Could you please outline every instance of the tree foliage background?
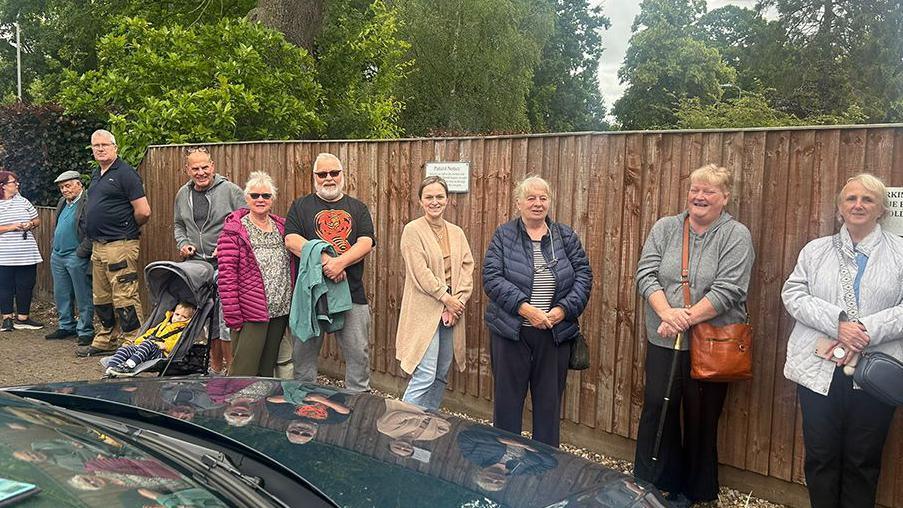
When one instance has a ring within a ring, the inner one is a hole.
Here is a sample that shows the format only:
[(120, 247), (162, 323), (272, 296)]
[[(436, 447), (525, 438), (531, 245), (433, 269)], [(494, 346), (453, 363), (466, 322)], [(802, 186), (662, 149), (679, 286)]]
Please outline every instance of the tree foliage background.
[(631, 129), (668, 128), (737, 127), (903, 121), (903, 3), (898, 0), (760, 0), (755, 10), (731, 5), (708, 11), (704, 0), (643, 0), (640, 13), (635, 20), (630, 46), (619, 76), (628, 89), (613, 110), (622, 127)]
[(410, 44), (414, 67), (408, 79), (399, 83), (399, 93), (407, 107), (402, 113), (402, 125), (409, 134), (420, 135), (435, 131), (481, 132), (494, 131), (528, 131), (527, 100), (534, 70), (539, 62), (542, 50), (552, 30), (553, 12), (546, 0), (461, 0), (445, 2), (430, 0), (398, 0), (399, 12), (406, 22), (402, 35)]
[(60, 195), (52, 182), (60, 173), (70, 170), (78, 171), (85, 179), (92, 172), (94, 165), (88, 141), (92, 132), (104, 125), (100, 119), (65, 114), (61, 107), (52, 105), (30, 105), (16, 103), (0, 106), (0, 156), (1, 166), (17, 173), (21, 183), (20, 192), (36, 205), (55, 205)]
[(316, 110), (322, 91), (314, 78), (314, 62), (305, 50), (288, 43), (276, 32), (245, 21), (225, 18), (214, 24), (200, 24), (187, 28), (178, 26), (155, 28), (142, 18), (122, 18), (112, 31), (98, 41), (98, 68), (80, 74), (74, 71), (65, 71), (58, 99), (68, 111), (106, 118), (111, 132), (120, 133), (120, 154), (128, 160), (139, 161), (147, 145), (160, 142), (227, 141), (250, 139), (284, 139), (316, 137), (325, 127)]
[[(619, 78), (628, 88), (609, 112), (599, 93), (598, 72), (609, 20), (596, 0), (232, 0), (0, 0), (0, 37), (12, 42), (16, 20), (23, 30), (23, 73), (26, 103), (61, 105), (67, 114), (101, 119), (123, 143), (124, 153), (136, 164), (147, 144), (283, 138), (382, 138), (412, 135), (599, 130), (612, 127), (625, 129), (718, 127), (903, 121), (903, 3), (898, 0), (760, 0), (754, 10), (731, 5), (709, 11), (705, 0), (642, 0)], [(15, 92), (15, 47), (0, 43), (0, 96), (10, 103)]]

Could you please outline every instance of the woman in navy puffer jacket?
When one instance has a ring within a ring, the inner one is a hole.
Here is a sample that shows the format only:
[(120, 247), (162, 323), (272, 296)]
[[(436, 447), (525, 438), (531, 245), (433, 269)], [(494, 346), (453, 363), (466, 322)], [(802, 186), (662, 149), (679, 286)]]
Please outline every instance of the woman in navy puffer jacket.
[(548, 217), (551, 195), (550, 185), (540, 177), (530, 176), (516, 187), (515, 194), (520, 217), (498, 227), (490, 243), (483, 263), (483, 287), (490, 300), (485, 315), (487, 325), (491, 332), (491, 359), (494, 382), (494, 426), (517, 434), (521, 432), (522, 413), (526, 392), (530, 389), (533, 408), (533, 438), (555, 447), (559, 445), (559, 418), (572, 343), (579, 333), (578, 320), (588, 301), (592, 280), (592, 274), (586, 254), (577, 235), (569, 226), (551, 221)]

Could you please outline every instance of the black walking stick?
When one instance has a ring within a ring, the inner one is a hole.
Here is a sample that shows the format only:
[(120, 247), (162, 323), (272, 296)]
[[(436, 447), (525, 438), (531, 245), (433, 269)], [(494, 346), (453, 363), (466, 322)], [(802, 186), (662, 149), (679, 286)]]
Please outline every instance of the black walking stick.
[(666, 389), (663, 401), (663, 405), (654, 443), (652, 458), (654, 462), (658, 461), (661, 442), (669, 405), (670, 398), (673, 385), (676, 375), (678, 369), (680, 348), (683, 336), (683, 332), (678, 332), (675, 340), (671, 365)]

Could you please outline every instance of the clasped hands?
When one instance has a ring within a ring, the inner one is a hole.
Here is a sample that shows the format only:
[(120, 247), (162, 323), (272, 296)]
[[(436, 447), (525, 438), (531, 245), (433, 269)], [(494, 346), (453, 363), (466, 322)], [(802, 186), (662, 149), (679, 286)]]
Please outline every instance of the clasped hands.
[(24, 221), (26, 222), (21, 222), (16, 224), (15, 226), (15, 230), (22, 231), (29, 231), (36, 228), (37, 227), (34, 223), (33, 221)]
[(440, 299), (440, 300), (445, 306), (445, 307), (442, 313), (442, 320), (445, 325), (449, 327), (454, 326), (463, 314), (466, 306), (459, 300), (448, 293), (444, 293)]
[(691, 314), (689, 309), (685, 308), (668, 308), (659, 315), (661, 322), (657, 330), (658, 334), (663, 337), (668, 338), (676, 337), (678, 333), (686, 331), (691, 325)]
[[(859, 353), (868, 346), (870, 342), (870, 338), (865, 327), (861, 323), (855, 322), (841, 321), (838, 325), (838, 332), (837, 339), (843, 346), (849, 352)], [(841, 365), (844, 365), (850, 361), (853, 356), (852, 354), (848, 354), (843, 357)]]
[(534, 328), (543, 329), (550, 329), (564, 319), (565, 313), (563, 309), (559, 306), (555, 306), (547, 312), (544, 312), (538, 308), (525, 302), (521, 304), (518, 310), (519, 315), (527, 320)]
[(333, 257), (324, 252), (321, 256), (322, 269), (325, 276), (334, 282), (339, 282), (346, 279), (346, 275), (345, 270), (346, 266), (341, 257)]

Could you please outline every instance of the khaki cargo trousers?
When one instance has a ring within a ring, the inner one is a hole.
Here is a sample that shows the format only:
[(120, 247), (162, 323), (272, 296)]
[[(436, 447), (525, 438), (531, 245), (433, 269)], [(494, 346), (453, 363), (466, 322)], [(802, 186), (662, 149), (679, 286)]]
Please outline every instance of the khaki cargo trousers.
[(132, 344), (137, 337), (143, 320), (138, 288), (139, 284), (139, 271), (138, 266), (139, 240), (119, 240), (108, 242), (94, 241), (92, 254), (93, 294), (94, 308), (100, 324), (91, 346), (105, 350), (113, 350), (122, 343)]

